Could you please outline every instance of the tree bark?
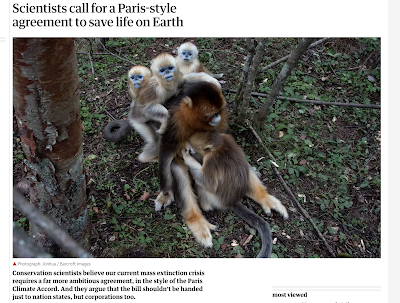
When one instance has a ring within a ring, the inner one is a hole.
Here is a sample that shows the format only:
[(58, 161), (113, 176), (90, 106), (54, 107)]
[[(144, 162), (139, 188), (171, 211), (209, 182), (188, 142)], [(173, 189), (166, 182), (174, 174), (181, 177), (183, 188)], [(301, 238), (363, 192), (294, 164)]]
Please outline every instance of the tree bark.
[(240, 106), (240, 104), (243, 99), (243, 88), (244, 84), (247, 80), (251, 64), (252, 63), (255, 51), (255, 46), (254, 42), (251, 38), (247, 38), (246, 41), (247, 48), (248, 52), (241, 77), (239, 81), (239, 84), (235, 100), (235, 109), (238, 109)]
[(243, 100), (239, 108), (239, 115), (238, 119), (239, 123), (243, 123), (246, 117), (247, 111), (249, 106), (250, 96), (258, 70), (260, 64), (263, 58), (264, 53), (265, 49), (265, 45), (267, 40), (266, 38), (262, 38), (258, 40), (258, 42), (253, 61), (247, 80), (246, 85), (244, 89), (243, 96)]
[(259, 111), (255, 123), (258, 128), (266, 118), (269, 112), (270, 107), (273, 103), (278, 95), (284, 84), (294, 68), (297, 66), (299, 60), (304, 53), (307, 49), (314, 39), (312, 38), (301, 38), (298, 44), (292, 51), (290, 55), (282, 69), (280, 73), (275, 80), (274, 84), (273, 84), (264, 104)]
[[(86, 183), (83, 168), (83, 154), (80, 112), (79, 87), (74, 39), (14, 39), (13, 58), (14, 108), (27, 170), (27, 178), (30, 190), (29, 194), (30, 202), (41, 210), (58, 225), (83, 245), (82, 240), (86, 238), (85, 233), (88, 223), (86, 196)], [(30, 234), (37, 243), (54, 256), (64, 256), (64, 254), (44, 232), (34, 224), (30, 224)]]

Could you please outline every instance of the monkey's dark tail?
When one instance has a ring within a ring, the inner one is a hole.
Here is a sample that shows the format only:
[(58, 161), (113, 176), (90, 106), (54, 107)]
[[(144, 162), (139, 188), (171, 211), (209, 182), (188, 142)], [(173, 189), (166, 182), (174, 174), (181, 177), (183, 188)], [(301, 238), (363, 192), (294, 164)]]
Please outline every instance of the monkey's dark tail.
[(129, 124), (128, 120), (117, 120), (111, 122), (107, 124), (103, 130), (103, 136), (105, 139), (109, 141), (116, 142), (126, 137), (128, 133), (131, 129), (131, 125)]
[(252, 211), (250, 210), (241, 203), (239, 203), (233, 207), (232, 206), (232, 211), (257, 230), (260, 235), (262, 243), (261, 250), (257, 256), (257, 258), (269, 258), (271, 254), (272, 250), (272, 236), (269, 224), (262, 218)]

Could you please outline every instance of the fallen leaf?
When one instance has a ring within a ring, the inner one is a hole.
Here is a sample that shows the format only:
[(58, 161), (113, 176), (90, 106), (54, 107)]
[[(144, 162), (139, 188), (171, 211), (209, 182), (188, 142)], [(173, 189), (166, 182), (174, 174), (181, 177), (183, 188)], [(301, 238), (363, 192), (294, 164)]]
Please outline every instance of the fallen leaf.
[(94, 210), (97, 214), (98, 212), (98, 207), (93, 207), (93, 212)]
[(306, 195), (304, 194), (298, 194), (298, 197), (300, 197), (304, 199), (304, 203), (306, 203)]
[(242, 246), (246, 246), (251, 240), (253, 237), (253, 236), (251, 233), (244, 242)]
[(144, 194), (139, 198), (139, 201), (142, 201), (148, 199), (150, 195), (150, 193), (146, 192), (142, 193)]
[(239, 246), (238, 242), (236, 240), (232, 240), (231, 246), (236, 247), (234, 246)]
[(284, 132), (283, 131), (279, 131), (279, 138), (280, 138), (284, 136)]
[(278, 168), (280, 166), (278, 164), (271, 160), (270, 162), (276, 167)]
[(307, 138), (306, 134), (302, 134), (301, 136), (300, 134), (300, 139), (303, 140), (305, 140)]
[(307, 160), (303, 159), (298, 163), (301, 165), (305, 165), (307, 162)]

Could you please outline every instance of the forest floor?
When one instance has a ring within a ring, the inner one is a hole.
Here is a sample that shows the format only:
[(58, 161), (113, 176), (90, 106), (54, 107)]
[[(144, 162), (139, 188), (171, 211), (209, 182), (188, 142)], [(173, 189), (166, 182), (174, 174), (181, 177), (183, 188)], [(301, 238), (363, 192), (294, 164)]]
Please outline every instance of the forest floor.
[[(236, 113), (232, 110), (235, 97), (229, 90), (237, 88), (247, 53), (244, 38), (147, 38), (109, 39), (105, 47), (114, 54), (105, 55), (97, 40), (80, 38), (76, 40), (81, 94), (85, 167), (88, 178), (87, 190), (89, 215), (91, 223), (90, 253), (97, 257), (255, 257), (260, 249), (261, 242), (258, 234), (243, 221), (231, 212), (212, 211), (204, 214), (211, 224), (218, 225), (218, 231), (212, 232), (214, 248), (205, 249), (196, 243), (182, 218), (176, 204), (157, 214), (154, 210), (154, 200), (159, 192), (158, 167), (156, 163), (144, 164), (136, 160), (144, 141), (133, 131), (119, 143), (107, 142), (102, 135), (103, 127), (113, 119), (125, 119), (131, 102), (127, 93), (127, 72), (133, 64), (119, 58), (124, 58), (134, 63), (149, 66), (151, 59), (162, 52), (176, 53), (177, 46), (186, 41), (193, 41), (199, 49), (200, 59), (211, 72), (224, 74), (221, 83), (229, 106), (230, 132), (244, 151), (251, 165), (257, 168), (269, 192), (279, 198), (289, 210), (289, 220), (285, 221), (276, 212), (269, 216), (264, 215), (259, 206), (249, 199), (242, 201), (271, 224), (274, 242), (272, 256), (282, 258), (329, 258), (331, 255), (312, 225), (300, 212), (271, 168), (271, 161), (250, 129), (235, 122)], [(284, 179), (302, 206), (307, 211), (329, 245), (338, 256), (358, 258), (375, 258), (381, 256), (381, 203), (380, 178), (381, 156), (380, 129), (381, 110), (308, 104), (277, 100), (273, 106), (261, 134), (263, 145), (271, 151)], [(294, 98), (349, 103), (380, 104), (380, 39), (332, 39), (306, 52), (299, 65), (286, 82), (281, 96)], [(274, 38), (269, 40), (262, 67), (287, 55), (297, 43), (297, 39)], [(253, 92), (267, 93), (282, 67), (283, 63), (258, 74)], [(23, 155), (16, 132), (14, 132), (13, 162), (14, 166), (13, 179), (14, 185), (24, 177)], [(248, 119), (252, 119), (264, 100), (262, 97), (252, 97)], [(15, 209), (14, 220), (27, 230), (29, 222)], [(93, 75), (88, 53), (91, 45), (93, 52)]]

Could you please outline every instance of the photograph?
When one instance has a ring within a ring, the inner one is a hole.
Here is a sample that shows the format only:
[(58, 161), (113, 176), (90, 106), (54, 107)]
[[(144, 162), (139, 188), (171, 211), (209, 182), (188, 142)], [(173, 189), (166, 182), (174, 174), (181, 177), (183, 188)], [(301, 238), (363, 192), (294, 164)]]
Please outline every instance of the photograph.
[(133, 258), (381, 258), (381, 39), (373, 37), (336, 37), (296, 38), (288, 37), (216, 38), (92, 38), (13, 38), (13, 57), (13, 256), (20, 258), (56, 257)]

